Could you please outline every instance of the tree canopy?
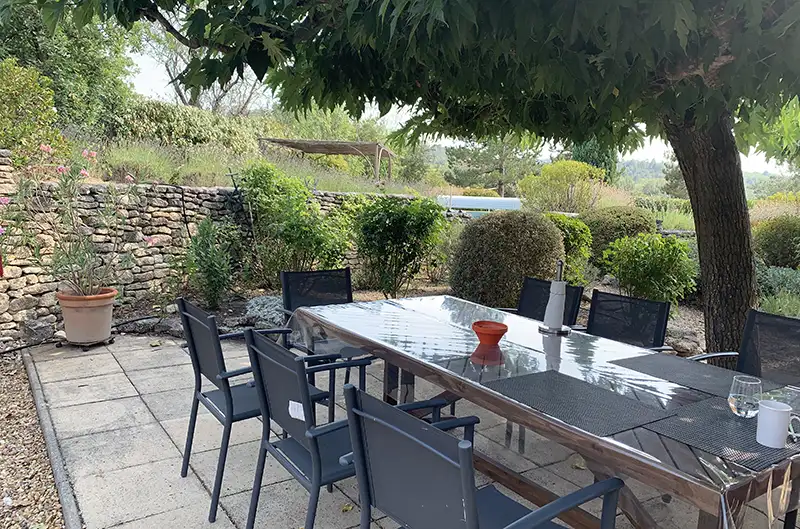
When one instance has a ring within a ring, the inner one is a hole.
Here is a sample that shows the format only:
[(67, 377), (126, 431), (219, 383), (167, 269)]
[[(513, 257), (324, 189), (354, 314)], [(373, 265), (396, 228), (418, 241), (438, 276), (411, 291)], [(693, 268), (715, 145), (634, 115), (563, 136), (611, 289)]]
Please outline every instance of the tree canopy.
[(499, 138), (492, 138), (480, 141), (473, 141), (461, 146), (446, 148), (449, 169), (445, 174), (445, 179), (455, 185), (469, 187), (495, 188), (501, 196), (505, 196), (505, 185), (515, 183), (536, 169), (542, 144), (541, 140), (530, 137), (521, 138), (511, 133)]

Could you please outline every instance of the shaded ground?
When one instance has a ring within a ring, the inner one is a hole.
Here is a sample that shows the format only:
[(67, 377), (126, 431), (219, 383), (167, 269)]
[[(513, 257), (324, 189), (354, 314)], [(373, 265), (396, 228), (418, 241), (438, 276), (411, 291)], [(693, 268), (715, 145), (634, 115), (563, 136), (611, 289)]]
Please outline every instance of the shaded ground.
[(36, 411), (32, 398), (26, 372), (20, 354), (0, 355), (0, 492), (2, 500), (0, 507), (0, 527), (11, 529), (55, 529), (63, 527), (62, 513)]

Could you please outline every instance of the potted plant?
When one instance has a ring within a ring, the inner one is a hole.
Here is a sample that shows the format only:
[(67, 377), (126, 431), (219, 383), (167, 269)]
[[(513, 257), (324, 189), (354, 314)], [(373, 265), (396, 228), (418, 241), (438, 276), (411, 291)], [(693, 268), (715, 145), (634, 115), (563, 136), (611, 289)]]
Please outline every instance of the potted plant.
[[(125, 221), (127, 217), (125, 205), (138, 198), (136, 186), (109, 184), (92, 195), (82, 186), (97, 158), (95, 151), (83, 150), (82, 160), (69, 166), (43, 163), (29, 167), (20, 178), (16, 195), (6, 204), (6, 232), (2, 242), (9, 248), (2, 253), (16, 252), (46, 271), (58, 285), (56, 296), (62, 311), (67, 342), (79, 345), (89, 345), (108, 341), (111, 335), (113, 304), (119, 292), (114, 288), (118, 283), (120, 274), (132, 266), (130, 255), (122, 252)], [(42, 155), (52, 158), (52, 148), (42, 145)]]

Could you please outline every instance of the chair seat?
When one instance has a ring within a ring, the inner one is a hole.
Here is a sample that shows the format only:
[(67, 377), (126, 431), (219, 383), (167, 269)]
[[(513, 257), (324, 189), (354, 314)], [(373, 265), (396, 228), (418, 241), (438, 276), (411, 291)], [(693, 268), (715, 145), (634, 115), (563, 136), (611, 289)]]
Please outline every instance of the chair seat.
[[(355, 472), (354, 466), (344, 467), (339, 463), (339, 457), (352, 452), (349, 429), (345, 427), (329, 433), (318, 438), (321, 461), (321, 483), (324, 485), (354, 476)], [(282, 455), (310, 481), (312, 468), (311, 456), (308, 450), (299, 442), (290, 437), (285, 439), (281, 439), (270, 443), (271, 447)]]
[[(233, 414), (232, 421), (237, 422), (262, 415), (261, 414), (257, 391), (252, 382), (247, 382), (230, 387), (233, 404)], [(201, 402), (220, 420), (224, 420), (225, 412), (225, 398), (222, 390), (218, 389), (210, 391), (203, 392)], [(318, 402), (322, 404), (328, 397), (328, 393), (309, 384), (309, 391), (312, 402)]]
[[(478, 510), (479, 525), (480, 529), (501, 529), (527, 515), (532, 511), (502, 493), (493, 484), (477, 490), (476, 495), (476, 502)], [(564, 529), (552, 522), (547, 522), (537, 526), (537, 529)]]

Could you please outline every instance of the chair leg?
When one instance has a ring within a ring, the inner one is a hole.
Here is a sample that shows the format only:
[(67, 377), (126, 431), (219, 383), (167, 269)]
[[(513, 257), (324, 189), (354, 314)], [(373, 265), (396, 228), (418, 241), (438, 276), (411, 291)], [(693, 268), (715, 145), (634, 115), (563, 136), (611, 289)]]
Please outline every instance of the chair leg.
[(505, 442), (505, 446), (510, 448), (511, 442), (513, 435), (513, 431), (514, 423), (513, 423), (509, 420), (508, 419), (506, 423)]
[(184, 451), (183, 460), (180, 477), (187, 477), (192, 446), (198, 411), (199, 399), (198, 401), (196, 393), (193, 399), (188, 428)]
[(785, 514), (784, 523), (784, 529), (794, 529), (796, 525), (798, 511), (797, 509), (790, 511)]
[(315, 521), (316, 512), (320, 493), (321, 486), (317, 485), (311, 488), (307, 515), (305, 524), (303, 529), (313, 529)]
[(210, 523), (215, 521), (220, 497), (225, 465), (232, 426), (232, 422), (226, 422), (224, 426), (222, 441), (218, 461), (215, 479), (214, 487), (212, 492), (211, 505), (208, 518)]
[(523, 425), (518, 425), (519, 430), (518, 449), (519, 453), (524, 453), (525, 451), (526, 433), (526, 429)]
[(267, 454), (267, 450), (264, 448), (262, 440), (262, 444), (259, 449), (259, 454), (253, 485), (247, 521), (246, 525), (246, 529), (253, 529), (260, 495), (260, 491)]

